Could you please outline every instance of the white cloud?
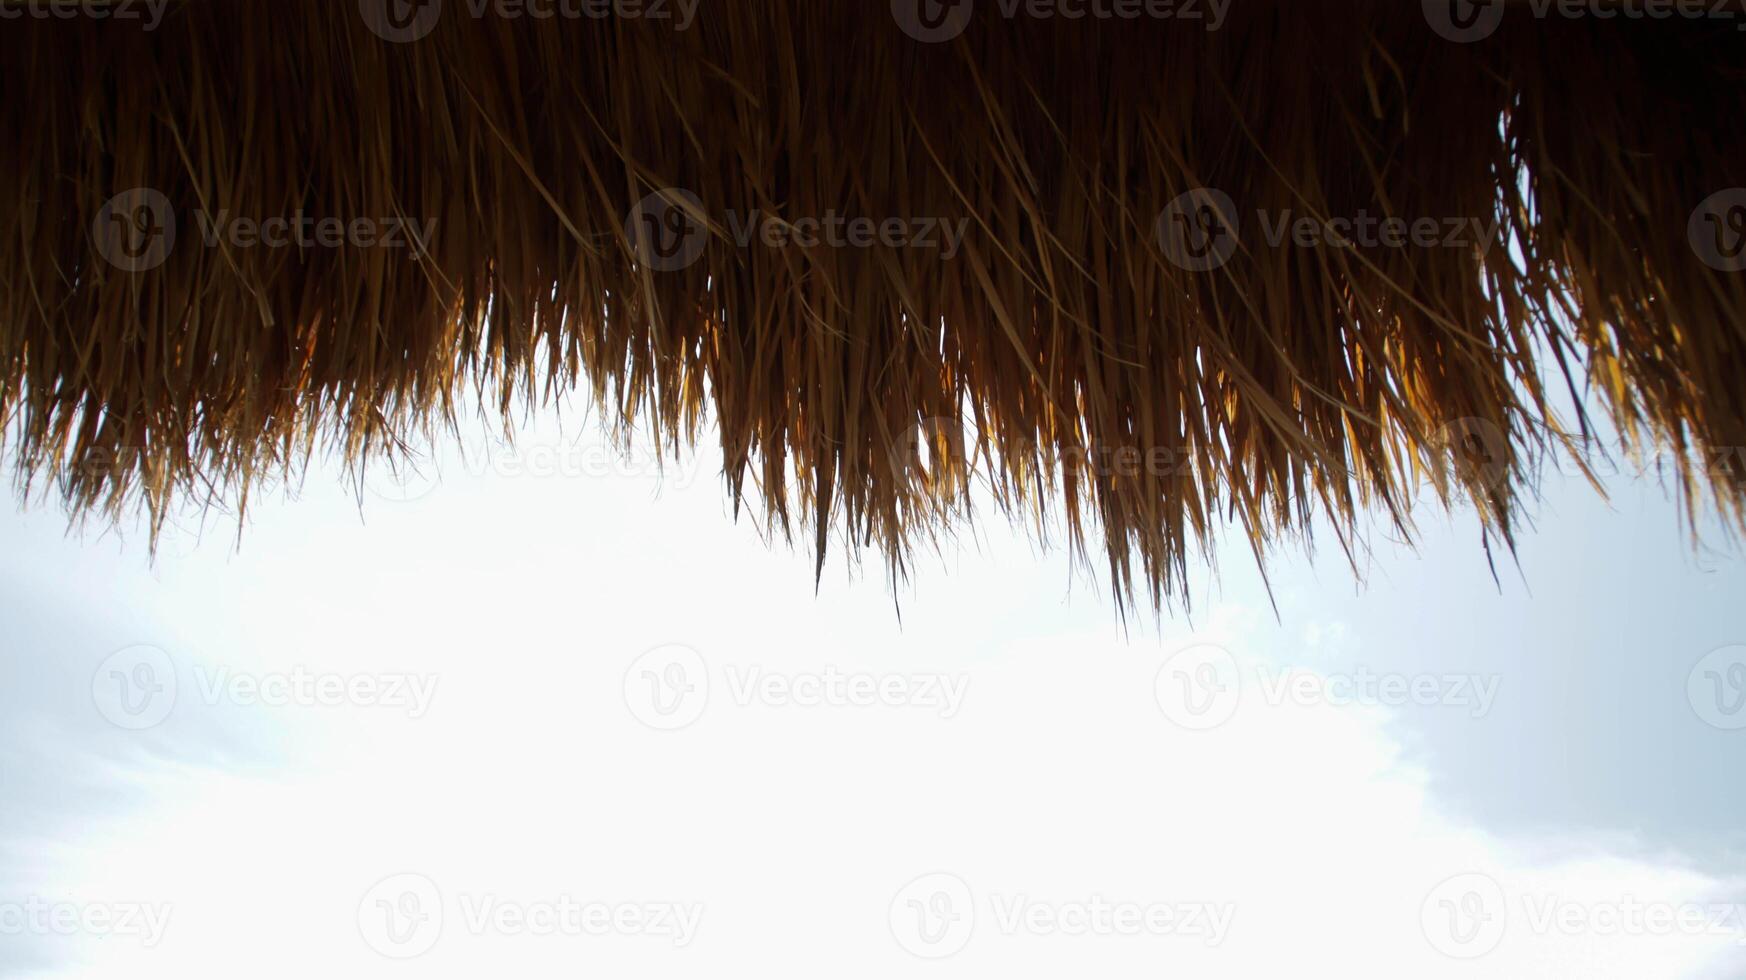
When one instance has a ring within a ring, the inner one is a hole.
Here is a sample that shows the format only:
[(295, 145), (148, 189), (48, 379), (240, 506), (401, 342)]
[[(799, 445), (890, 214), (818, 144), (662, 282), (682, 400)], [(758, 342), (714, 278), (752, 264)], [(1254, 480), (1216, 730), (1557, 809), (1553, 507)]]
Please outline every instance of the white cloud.
[[(1229, 721), (1207, 732), (1180, 728), (1158, 707), (1154, 682), (1171, 652), (1198, 643), (1222, 644), (1245, 672), (1279, 669), (1278, 629), (1258, 597), (1218, 601), (1191, 631), (1171, 623), (1124, 638), (1095, 594), (1063, 602), (1067, 567), (990, 521), (978, 546), (925, 571), (900, 627), (873, 575), (849, 587), (832, 575), (814, 600), (808, 558), (767, 549), (748, 528), (726, 525), (712, 480), (651, 499), (648, 486), (615, 480), (513, 479), (494, 471), (469, 474), (412, 503), (373, 509), (363, 530), (337, 495), (263, 506), (240, 557), (198, 551), (146, 575), (132, 553), (104, 558), (53, 539), (47, 518), (11, 528), (51, 584), (70, 566), (94, 567), (113, 584), (117, 622), (99, 630), (89, 662), (138, 641), (168, 647), (183, 669), (439, 678), (420, 717), (367, 704), (211, 704), (185, 697), (155, 730), (127, 733), (88, 713), (93, 746), (159, 749), (218, 731), (248, 731), (274, 753), (216, 762), (169, 754), (120, 769), (135, 802), (117, 812), (92, 802), (42, 833), (54, 857), (4, 869), (11, 887), (63, 902), (167, 902), (174, 913), (156, 946), (90, 937), (34, 937), (64, 977), (398, 975), (622, 975), (687, 977), (723, 972), (896, 976), (925, 967), (893, 926), (904, 887), (926, 875), (952, 875), (970, 896), (918, 909), (970, 916), (952, 935), (963, 947), (930, 968), (966, 976), (1268, 976), (1320, 967), (1351, 977), (1704, 977), (1746, 957), (1739, 920), (1724, 934), (1628, 935), (1626, 907), (1679, 909), (1741, 898), (1739, 885), (1609, 838), (1568, 835), (1554, 855), (1447, 814), (1399, 742), (1398, 708), (1246, 697)], [(643, 653), (667, 643), (695, 649), (715, 687), (689, 724), (664, 732), (627, 700), (626, 673)], [(905, 698), (837, 702), (729, 696), (734, 676), (814, 676), (824, 671), (906, 679)], [(1452, 936), (1425, 924), (1439, 915), (1499, 911), (1439, 885), (1462, 874), (1496, 883), (1503, 923), (1494, 948), (1471, 960), (1444, 955)], [(403, 964), (380, 954), (388, 933), (360, 920), (360, 910), (404, 911), (422, 954)], [(1313, 656), (1365, 642), (1363, 623), (1329, 619), (1295, 631)], [(922, 675), (963, 680), (950, 716), (914, 695)], [(1191, 908), (1230, 912), (1217, 934), (1181, 925)], [(1156, 926), (1120, 935), (1115, 912)], [(416, 875), (417, 889), (377, 886)]]

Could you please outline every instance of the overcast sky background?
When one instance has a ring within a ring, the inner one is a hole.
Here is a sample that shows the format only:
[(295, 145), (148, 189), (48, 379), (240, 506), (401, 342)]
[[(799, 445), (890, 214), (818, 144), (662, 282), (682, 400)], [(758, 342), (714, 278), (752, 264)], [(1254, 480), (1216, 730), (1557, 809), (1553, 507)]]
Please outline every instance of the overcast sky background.
[[(565, 976), (611, 971), (658, 977), (753, 969), (769, 973), (1250, 977), (1327, 961), (1351, 976), (1726, 978), (1746, 974), (1746, 797), (1746, 719), (1733, 695), (1746, 689), (1746, 597), (1746, 562), (1710, 526), (1698, 550), (1655, 481), (1621, 475), (1604, 502), (1582, 481), (1550, 472), (1515, 565), (1502, 554), (1494, 583), (1472, 514), (1424, 515), (1416, 551), (1374, 533), (1361, 587), (1327, 533), (1313, 563), (1288, 547), (1270, 565), (1277, 619), (1243, 541), (1230, 539), (1194, 584), (1195, 615), (1135, 616), (1124, 634), (1101, 583), (989, 513), (893, 595), (876, 563), (851, 576), (839, 553), (815, 596), (810, 557), (732, 521), (711, 449), (658, 477), (646, 463), (614, 464), (593, 427), (539, 417), (509, 465), (443, 457), (441, 482), (372, 480), (361, 509), (336, 466), (314, 466), (297, 499), (259, 498), (238, 551), (232, 520), (170, 530), (154, 565), (140, 535), (69, 534), (57, 507), (9, 508), (0, 519), (0, 974), (49, 977), (364, 974), (387, 977)], [(256, 682), (301, 672), (353, 681), (415, 676), (434, 687), (421, 713), (398, 704), (266, 705), (209, 686), (215, 676)], [(801, 706), (742, 692), (748, 677), (783, 684), (830, 669), (898, 686), (921, 703)], [(1311, 691), (1382, 673), (1438, 685), (1439, 704), (1276, 702), (1270, 682), (1297, 677)], [(158, 936), (33, 928), (26, 905), (81, 909), (150, 905), (168, 914)], [(1176, 926), (1135, 936), (1044, 932), (1096, 901), (1176, 911)], [(141, 659), (171, 666), (175, 690), (158, 724), (135, 731), (115, 699)], [(514, 923), (568, 898), (629, 917), (603, 934), (529, 935)], [(1228, 721), (1204, 731), (1171, 697), (1210, 666), (1239, 678)], [(1717, 925), (1644, 936), (1608, 917), (1633, 903), (1715, 913)], [(684, 940), (631, 920), (669, 906), (698, 916)], [(1216, 939), (1180, 918), (1189, 907), (1229, 914)], [(1463, 677), (1491, 687), (1485, 710), (1443, 684)], [(962, 695), (951, 707), (927, 699), (933, 676)], [(517, 473), (551, 462), (568, 475)]]

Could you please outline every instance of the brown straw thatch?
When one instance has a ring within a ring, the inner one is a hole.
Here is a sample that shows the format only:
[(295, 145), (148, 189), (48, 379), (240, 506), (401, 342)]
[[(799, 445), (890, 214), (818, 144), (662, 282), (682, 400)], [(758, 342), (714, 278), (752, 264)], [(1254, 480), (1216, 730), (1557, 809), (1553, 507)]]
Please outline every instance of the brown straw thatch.
[[(1719, 18), (1600, 19), (1512, 5), (1489, 36), (1451, 41), (1432, 8), (1405, 0), (1235, 0), (1222, 21), (1037, 17), (990, 0), (925, 8), (960, 25), (905, 21), (903, 0), (664, 0), (670, 16), (536, 16), (389, 0), (169, 0), (152, 28), (81, 5), (71, 17), (19, 16), (49, 0), (3, 0), (0, 115), (9, 181), (0, 206), (0, 435), (26, 486), (58, 486), (75, 512), (164, 511), (182, 499), (243, 502), (250, 487), (334, 446), (356, 462), (379, 457), (477, 391), (508, 416), (584, 382), (613, 417), (682, 444), (706, 417), (718, 428), (729, 493), (758, 500), (773, 526), (884, 553), (900, 575), (911, 544), (962, 513), (970, 459), (992, 460), (997, 500), (1017, 514), (1061, 502), (1075, 547), (1101, 536), (1116, 594), (1178, 595), (1188, 558), (1220, 521), (1238, 521), (1262, 551), (1321, 512), (1344, 537), (1368, 506), (1407, 528), (1411, 491), (1425, 475), (1446, 502), (1468, 497), (1503, 541), (1539, 452), (1586, 434), (1586, 419), (1556, 427), (1552, 404), (1592, 396), (1629, 440), (1678, 449), (1685, 491), (1738, 518), (1746, 474), (1725, 447), (1746, 446), (1746, 274), (1732, 270), (1746, 198), (1711, 197), (1746, 184), (1746, 36)], [(1268, 238), (1279, 215), (1501, 222), (1494, 245), (1365, 242), (1343, 247)], [(783, 224), (836, 215), (964, 228), (959, 247), (739, 242), (737, 223), (754, 211)], [(419, 248), (352, 241), (275, 249), (207, 237), (213, 215), (410, 222), (429, 232)], [(697, 253), (674, 258), (661, 229), (694, 230)]]

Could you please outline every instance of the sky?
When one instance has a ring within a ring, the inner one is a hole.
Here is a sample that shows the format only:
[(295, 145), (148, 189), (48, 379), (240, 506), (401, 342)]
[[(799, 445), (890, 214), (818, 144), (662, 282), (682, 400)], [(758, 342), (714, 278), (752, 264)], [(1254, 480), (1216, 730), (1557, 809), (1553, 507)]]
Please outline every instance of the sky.
[(318, 461), (298, 487), (255, 499), (241, 537), (227, 515), (185, 516), (152, 559), (139, 529), (73, 531), (52, 502), (0, 514), (0, 975), (29, 977), (370, 976), (694, 976), (723, 970), (844, 975), (1250, 977), (1327, 961), (1352, 976), (1731, 978), (1746, 974), (1746, 622), (1740, 549), (1706, 523), (1699, 547), (1658, 481), (1628, 472), (1608, 475), (1605, 501), (1579, 477), (1549, 470), (1514, 562), (1502, 555), (1494, 581), (1472, 513), (1424, 513), (1412, 548), (1376, 529), (1356, 577), (1330, 534), (1275, 554), (1266, 586), (1233, 532), (1193, 578), (1194, 607), (1119, 619), (1101, 580), (987, 509), (893, 590), (880, 566), (831, 561), (815, 592), (811, 555), (733, 518), (707, 445), (678, 463), (615, 455), (591, 424), (540, 414), (509, 448), (478, 437), (403, 479), (374, 476), (358, 492), (337, 465)]

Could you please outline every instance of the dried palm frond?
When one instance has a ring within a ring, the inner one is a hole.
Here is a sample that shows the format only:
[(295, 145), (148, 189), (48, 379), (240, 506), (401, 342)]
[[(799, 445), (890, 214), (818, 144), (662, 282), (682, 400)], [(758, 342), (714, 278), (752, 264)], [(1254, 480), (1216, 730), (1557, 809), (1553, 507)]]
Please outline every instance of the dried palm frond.
[[(242, 501), (258, 480), (332, 446), (359, 462), (392, 453), (409, 431), (451, 421), (458, 398), (475, 390), (504, 415), (583, 383), (616, 420), (649, 420), (661, 439), (680, 445), (713, 417), (734, 502), (751, 495), (774, 528), (877, 551), (901, 574), (911, 545), (963, 511), (969, 459), (991, 460), (998, 501), (1019, 513), (1058, 500), (1074, 546), (1101, 545), (1117, 597), (1178, 595), (1189, 557), (1221, 521), (1239, 521), (1260, 553), (1322, 512), (1342, 534), (1370, 507), (1407, 529), (1412, 487), (1427, 474), (1446, 502), (1467, 497), (1504, 542), (1536, 453), (1584, 434), (1558, 427), (1545, 386), (1591, 389), (1630, 439), (1679, 447), (1686, 493), (1710, 493), (1738, 521), (1746, 474), (1720, 447), (1746, 446), (1746, 273), (1732, 271), (1746, 205), (1722, 193), (1746, 184), (1746, 65), (1732, 21), (1556, 19), (1513, 5), (1490, 37), (1452, 42), (1411, 2), (1290, 0), (1233, 4), (1224, 21), (1010, 18), (986, 0), (952, 38), (920, 41), (886, 3), (703, 2), (683, 31), (675, 19), (474, 15), (472, 1), (392, 8), (419, 37), (398, 40), (365, 0), (174, 0), (151, 30), (121, 19), (9, 17), (0, 23), (0, 121), (12, 190), (0, 195), (0, 419), (24, 483), (57, 486), (75, 511), (162, 513), (178, 499)], [(830, 214), (964, 230), (958, 247), (739, 241), (754, 211), (779, 231)], [(282, 247), (240, 245), (221, 224), (235, 216), (412, 224), (424, 238)], [(1356, 218), (1478, 223), (1468, 240), (1415, 244), (1270, 241), (1287, 221)]]

